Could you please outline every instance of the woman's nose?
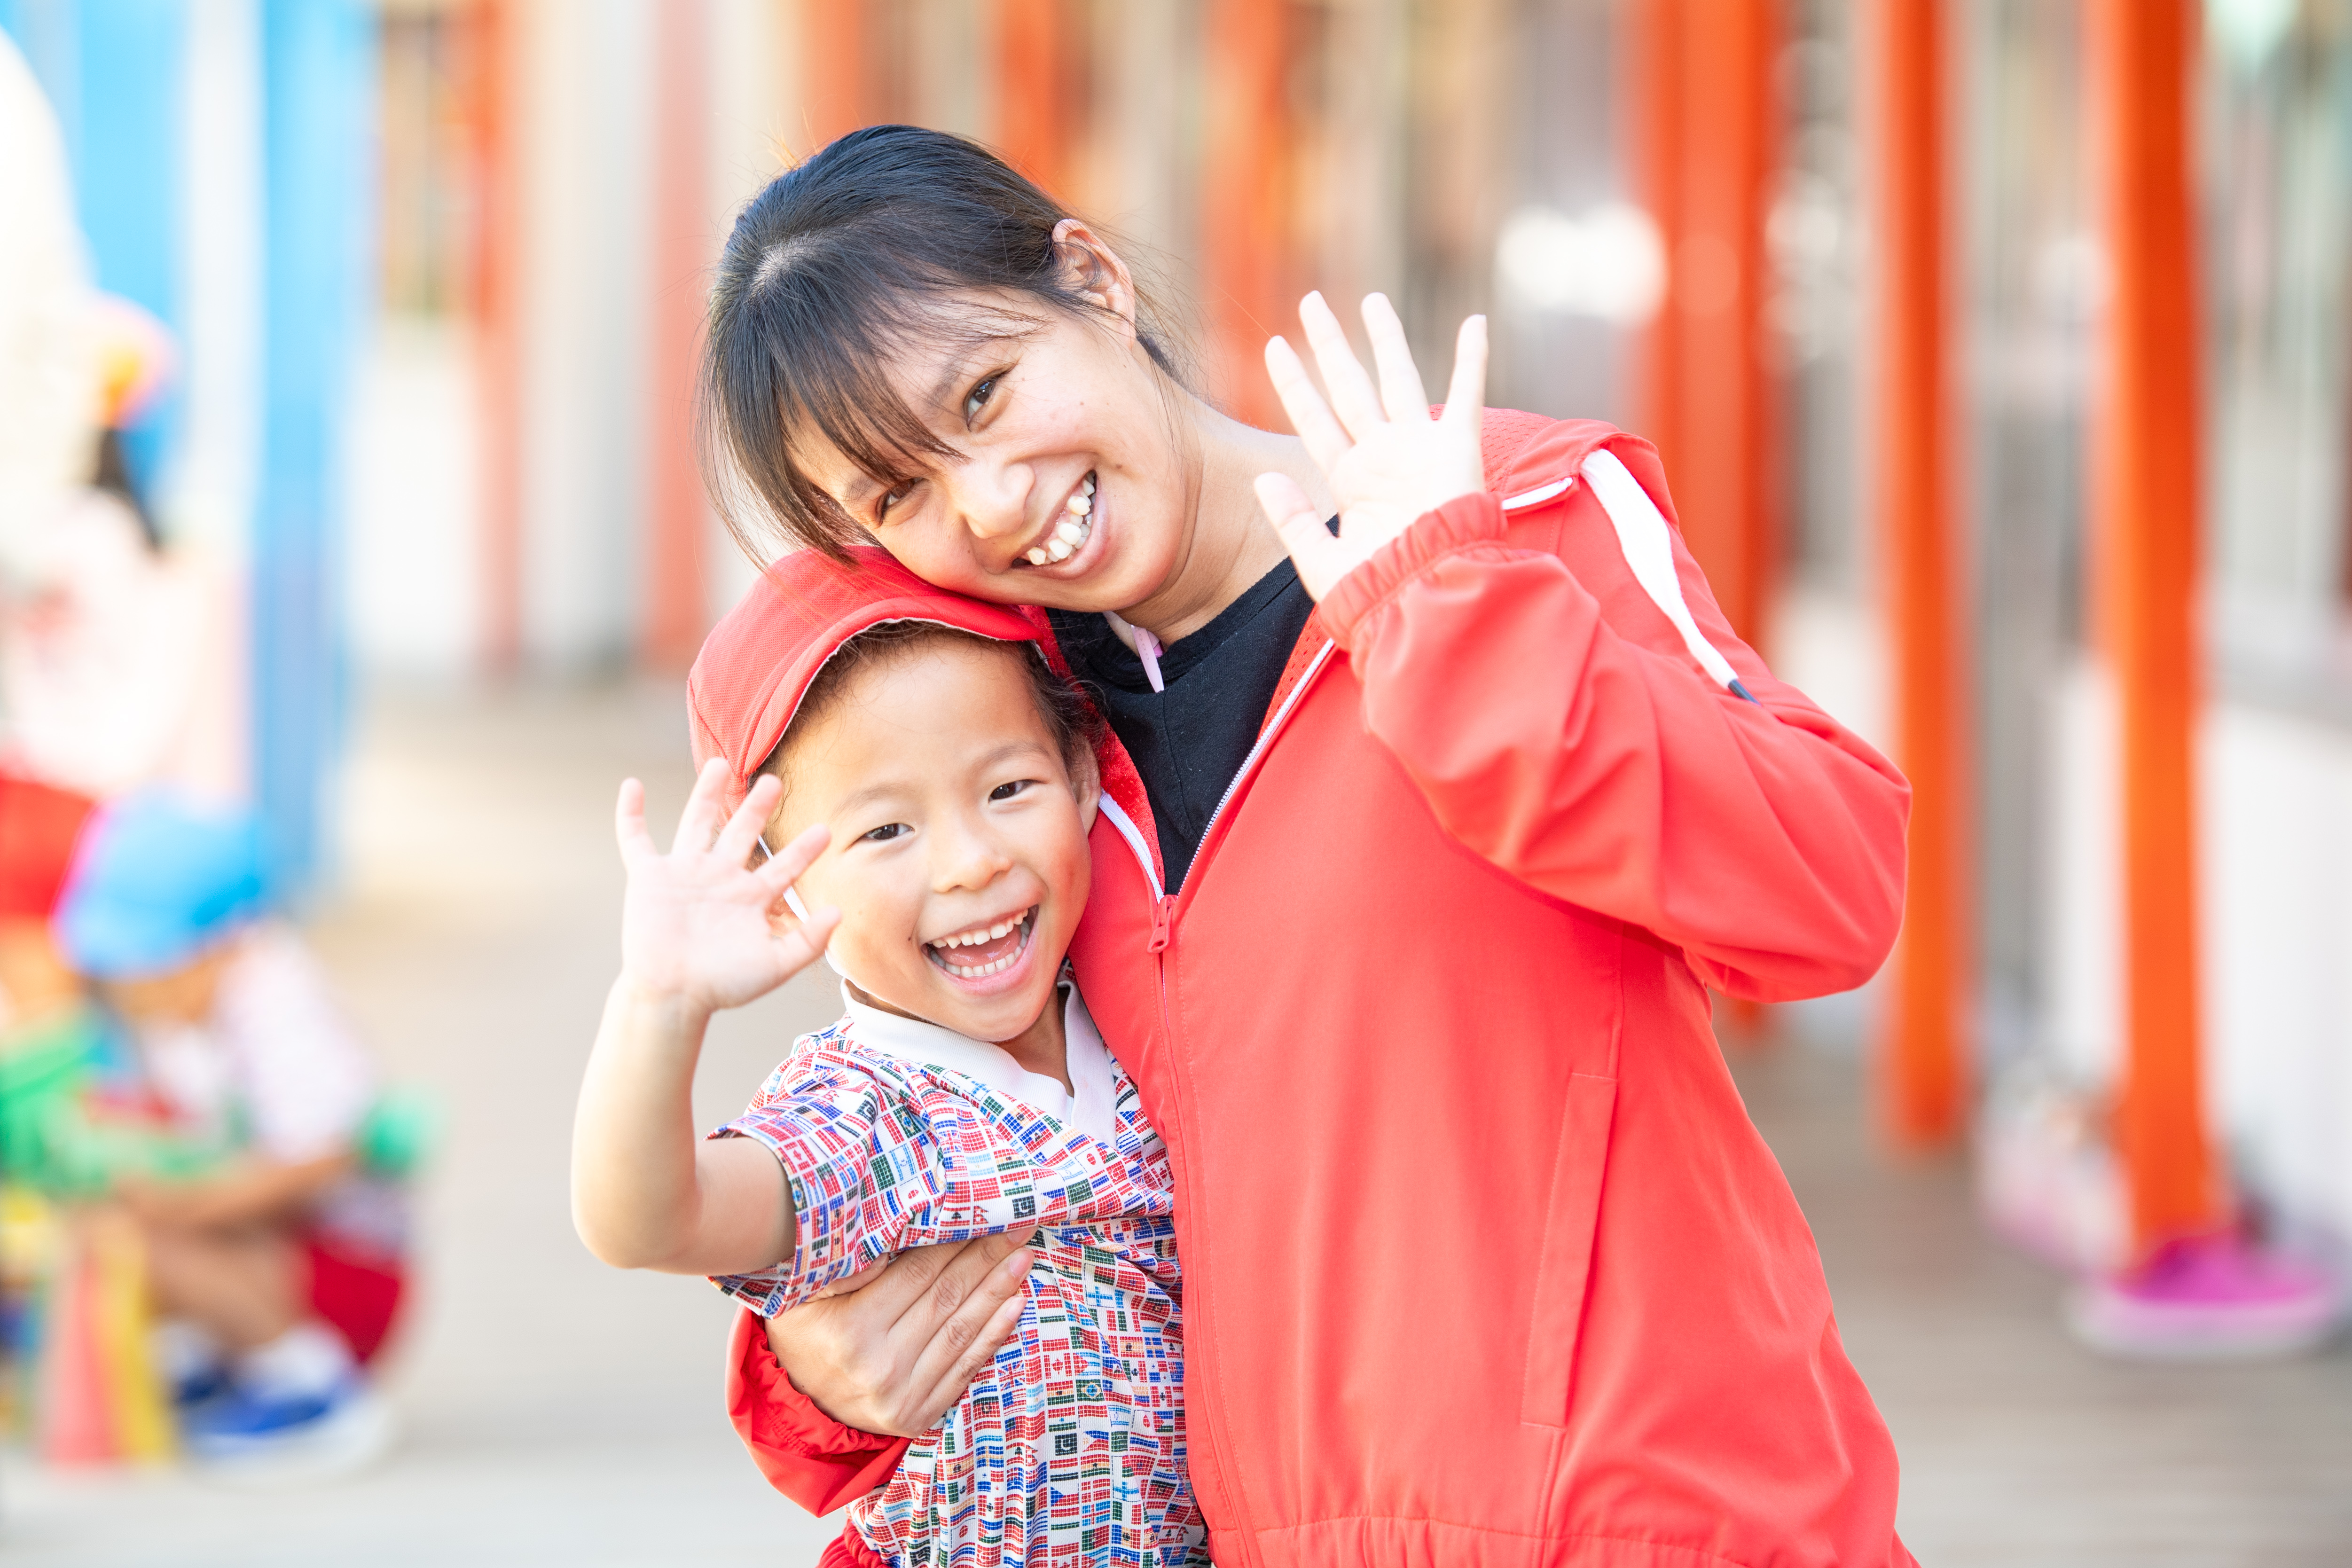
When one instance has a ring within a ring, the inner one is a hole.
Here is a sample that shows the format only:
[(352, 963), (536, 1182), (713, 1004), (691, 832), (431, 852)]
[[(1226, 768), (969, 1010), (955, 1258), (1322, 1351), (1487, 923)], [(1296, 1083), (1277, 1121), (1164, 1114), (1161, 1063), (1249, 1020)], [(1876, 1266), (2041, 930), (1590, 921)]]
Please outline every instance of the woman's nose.
[(954, 484), (955, 498), (967, 527), (975, 537), (985, 541), (1021, 536), (1029, 527), (1028, 504), (1034, 481), (1034, 470), (1027, 465), (979, 462), (968, 466)]

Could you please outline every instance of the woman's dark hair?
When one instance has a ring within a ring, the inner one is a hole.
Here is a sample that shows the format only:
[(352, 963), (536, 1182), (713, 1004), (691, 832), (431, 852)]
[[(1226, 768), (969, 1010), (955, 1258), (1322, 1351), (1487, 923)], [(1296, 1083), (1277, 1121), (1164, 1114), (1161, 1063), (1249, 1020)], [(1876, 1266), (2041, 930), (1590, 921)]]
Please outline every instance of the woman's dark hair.
[(1004, 642), (933, 622), (902, 620), (882, 623), (845, 640), (813, 679), (784, 733), (757, 771), (773, 774), (790, 786), (784, 772), (786, 755), (796, 732), (839, 700), (859, 673), (898, 660), (935, 641), (952, 641), (1000, 651), (1018, 661), (1028, 679), (1036, 710), (1074, 782), (1093, 774), (1095, 749), (1105, 728), (1099, 714), (1075, 686), (1049, 668), (1035, 644)]
[[(1053, 237), (1071, 212), (982, 146), (950, 133), (886, 124), (842, 137), (771, 182), (739, 215), (724, 248), (710, 297), (698, 412), (706, 479), (732, 534), (749, 554), (762, 554), (740, 505), (751, 500), (786, 541), (842, 560), (865, 531), (793, 458), (789, 437), (818, 435), (870, 475), (895, 483), (914, 461), (951, 451), (888, 382), (885, 365), (909, 342), (963, 351), (1035, 331), (1044, 321), (1012, 304), (979, 311), (950, 296), (985, 290), (1074, 316), (1099, 316)], [(1137, 326), (1143, 349), (1171, 380), (1181, 380), (1165, 341), (1148, 319)]]

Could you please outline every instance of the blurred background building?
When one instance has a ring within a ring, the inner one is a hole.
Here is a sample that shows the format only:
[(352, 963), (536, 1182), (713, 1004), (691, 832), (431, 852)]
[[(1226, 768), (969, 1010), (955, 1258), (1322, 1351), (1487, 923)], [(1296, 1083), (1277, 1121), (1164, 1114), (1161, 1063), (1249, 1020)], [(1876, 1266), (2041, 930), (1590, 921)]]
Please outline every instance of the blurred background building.
[(1864, 994), (1727, 1026), (1855, 1047), (1882, 1148), (1978, 1147), (1983, 1205), (2002, 1231), (2062, 1261), (2110, 1263), (2168, 1226), (2236, 1205), (2301, 1246), (2338, 1256), (2352, 1233), (2352, 0), (0, 0), (0, 17), (58, 110), (96, 279), (172, 329), (182, 371), (128, 446), (168, 540), (226, 561), (244, 589), (251, 781), (289, 866), (335, 887), (346, 739), (372, 696), (678, 670), (752, 571), (715, 523), (695, 463), (689, 393), (706, 277), (735, 207), (789, 163), (861, 123), (910, 120), (985, 140), (1107, 229), (1189, 329), (1197, 384), (1236, 414), (1280, 426), (1257, 354), (1307, 288), (1396, 298), (1425, 364), (1441, 364), (1463, 313), (1493, 315), (1493, 404), (1612, 420), (1658, 441), (1688, 537), (1734, 622), (1783, 674), (1897, 757), (1920, 787), (1909, 921), (1895, 968)]

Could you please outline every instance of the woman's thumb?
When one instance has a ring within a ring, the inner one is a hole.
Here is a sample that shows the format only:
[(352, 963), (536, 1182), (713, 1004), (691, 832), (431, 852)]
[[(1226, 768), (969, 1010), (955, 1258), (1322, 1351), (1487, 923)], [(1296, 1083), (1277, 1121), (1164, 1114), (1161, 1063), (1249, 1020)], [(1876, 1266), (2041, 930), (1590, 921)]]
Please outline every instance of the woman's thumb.
[(1301, 580), (1311, 596), (1318, 601), (1347, 570), (1341, 542), (1330, 534), (1302, 487), (1288, 475), (1274, 472), (1259, 475), (1254, 486), (1264, 510), (1290, 553)]

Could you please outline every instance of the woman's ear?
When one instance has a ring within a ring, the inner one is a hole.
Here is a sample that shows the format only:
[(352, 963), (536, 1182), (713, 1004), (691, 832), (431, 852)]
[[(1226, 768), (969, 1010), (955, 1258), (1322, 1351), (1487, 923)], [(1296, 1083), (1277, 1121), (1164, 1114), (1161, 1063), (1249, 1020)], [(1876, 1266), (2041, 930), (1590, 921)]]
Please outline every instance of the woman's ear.
[(1064, 218), (1055, 228), (1053, 240), (1066, 284), (1095, 306), (1120, 318), (1131, 330), (1137, 325), (1138, 307), (1131, 273), (1116, 253), (1078, 218)]

